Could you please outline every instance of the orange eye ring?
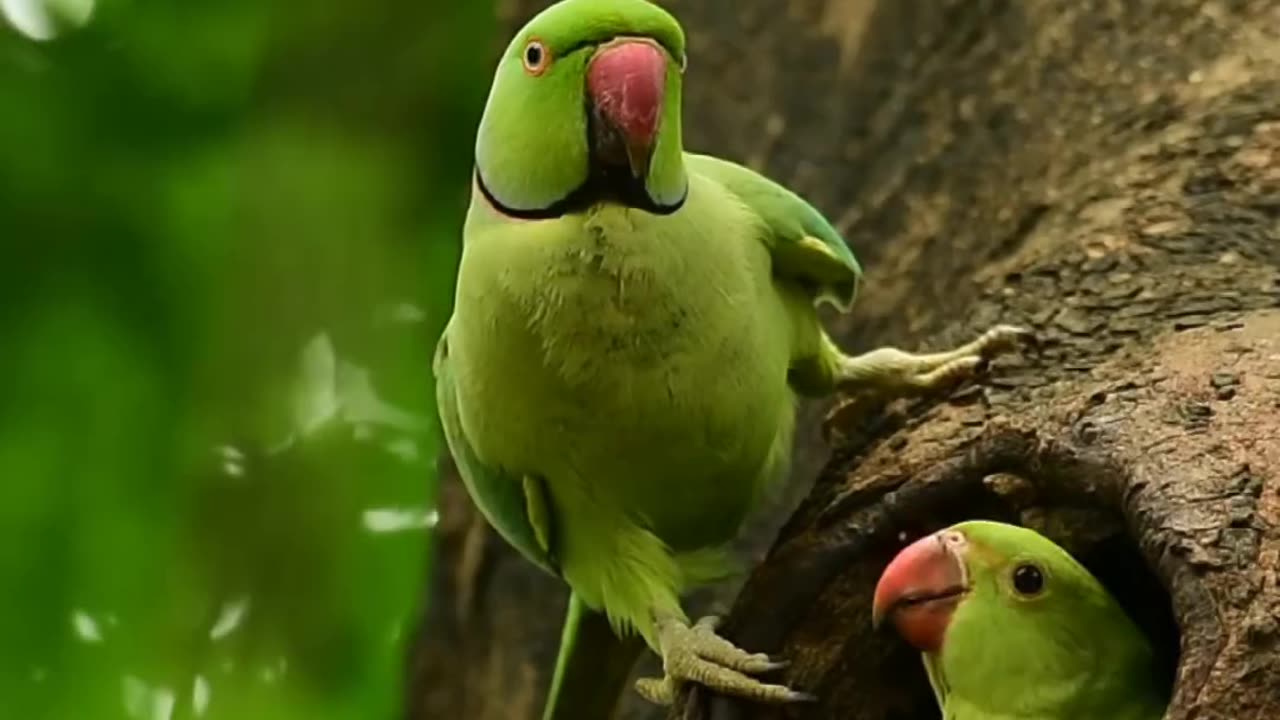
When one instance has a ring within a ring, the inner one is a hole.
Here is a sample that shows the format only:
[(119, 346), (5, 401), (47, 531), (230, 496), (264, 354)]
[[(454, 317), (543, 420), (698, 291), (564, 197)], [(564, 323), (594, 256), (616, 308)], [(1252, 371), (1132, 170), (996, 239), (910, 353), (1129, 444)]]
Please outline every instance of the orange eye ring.
[(539, 40), (534, 38), (527, 43), (521, 55), (522, 64), (527, 74), (534, 76), (540, 76), (548, 70), (552, 62), (551, 51)]

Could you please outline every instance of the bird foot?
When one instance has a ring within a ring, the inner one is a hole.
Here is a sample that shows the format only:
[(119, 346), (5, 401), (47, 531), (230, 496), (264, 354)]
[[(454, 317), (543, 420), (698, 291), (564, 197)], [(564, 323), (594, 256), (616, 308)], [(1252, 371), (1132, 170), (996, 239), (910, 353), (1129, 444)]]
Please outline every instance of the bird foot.
[(1028, 329), (1009, 325), (997, 325), (969, 343), (949, 351), (929, 354), (911, 354), (895, 348), (881, 348), (861, 355), (845, 358), (839, 367), (837, 384), (844, 391), (874, 390), (890, 395), (918, 395), (957, 385), (984, 372), (992, 359), (1022, 347), (1033, 347), (1038, 343), (1035, 334)]
[(676, 619), (660, 620), (657, 626), (659, 642), (663, 657), (664, 678), (640, 678), (635, 685), (637, 692), (652, 703), (671, 706), (683, 682), (694, 682), (720, 693), (768, 704), (813, 701), (812, 695), (795, 691), (783, 685), (764, 683), (749, 676), (781, 669), (788, 664), (784, 661), (776, 661), (762, 653), (748, 653), (715, 633), (721, 619), (715, 617), (704, 617), (692, 626)]

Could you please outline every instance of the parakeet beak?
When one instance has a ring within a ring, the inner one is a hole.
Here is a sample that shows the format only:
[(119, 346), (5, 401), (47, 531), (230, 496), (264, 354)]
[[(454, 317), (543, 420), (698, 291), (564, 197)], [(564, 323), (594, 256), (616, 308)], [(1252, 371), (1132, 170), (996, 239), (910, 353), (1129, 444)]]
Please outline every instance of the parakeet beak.
[(666, 85), (667, 55), (654, 41), (636, 38), (620, 38), (598, 48), (590, 63), (587, 72), (587, 86), (591, 107), (591, 138), (597, 157), (607, 163), (628, 167), (634, 179), (642, 180), (647, 177), (661, 119)]
[(941, 648), (946, 629), (953, 613), (969, 589), (967, 567), (963, 559), (969, 545), (964, 535), (953, 530), (945, 530), (922, 538), (901, 551), (884, 570), (875, 590), (873, 604), (873, 625), (877, 627), (886, 619), (890, 619), (907, 642), (924, 652), (935, 652)]

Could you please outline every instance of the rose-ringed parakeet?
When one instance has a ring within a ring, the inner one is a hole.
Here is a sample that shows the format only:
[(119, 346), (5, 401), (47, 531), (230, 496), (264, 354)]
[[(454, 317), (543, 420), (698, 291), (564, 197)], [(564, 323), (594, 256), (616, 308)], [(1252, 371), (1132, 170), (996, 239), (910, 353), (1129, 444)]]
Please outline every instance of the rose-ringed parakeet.
[(1014, 348), (1026, 332), (1004, 325), (953, 351), (920, 356), (885, 347), (857, 357), (841, 353), (818, 322), (816, 301), (849, 308), (862, 272), (843, 239), (815, 209), (793, 193), (740, 164), (683, 151), (680, 97), (687, 49), (681, 27), (669, 13), (644, 0), (566, 0), (544, 10), (519, 31), (501, 57), (477, 136), (472, 201), (467, 218), (453, 314), (438, 345), (435, 362), (439, 409), (449, 448), (473, 500), (498, 532), (529, 559), (566, 581), (572, 593), (545, 718), (606, 718), (637, 655), (646, 645), (662, 657), (665, 677), (638, 681), (637, 688), (649, 700), (669, 704), (682, 681), (761, 701), (787, 702), (805, 695), (753, 677), (778, 666), (767, 655), (743, 651), (716, 635), (714, 618), (691, 625), (680, 603), (681, 593), (728, 570), (724, 549), (769, 482), (780, 476), (789, 455), (797, 395), (820, 396), (843, 388), (896, 394), (928, 391), (963, 380), (993, 355)]
[(1152, 650), (1145, 636), (1098, 580), (1066, 551), (1034, 530), (995, 522), (971, 520), (915, 541), (900, 553), (885, 570), (874, 592), (873, 622), (891, 621), (906, 641), (919, 650), (945, 720), (1155, 720), (1163, 718), (1168, 700)]

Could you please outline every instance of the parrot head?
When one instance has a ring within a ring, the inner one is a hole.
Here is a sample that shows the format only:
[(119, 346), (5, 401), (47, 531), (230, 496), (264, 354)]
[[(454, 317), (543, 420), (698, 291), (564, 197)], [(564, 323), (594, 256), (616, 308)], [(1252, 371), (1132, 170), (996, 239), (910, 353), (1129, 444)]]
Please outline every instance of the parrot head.
[(941, 683), (944, 693), (981, 699), (988, 711), (1023, 717), (1060, 717), (1050, 710), (1070, 692), (1112, 682), (1133, 682), (1135, 692), (1151, 694), (1157, 685), (1154, 658), (1147, 639), (1097, 579), (1062, 548), (1031, 529), (987, 521), (972, 521), (959, 524), (920, 539), (900, 552), (885, 569), (874, 592), (873, 623), (891, 622), (903, 639), (922, 652), (936, 688)]
[(501, 57), (476, 138), (476, 185), (497, 210), (518, 217), (553, 217), (606, 200), (664, 215), (681, 207), (687, 190), (681, 134), (681, 84), (685, 63), (685, 39), (681, 27), (670, 14), (645, 0), (564, 0), (542, 11), (518, 32)]

